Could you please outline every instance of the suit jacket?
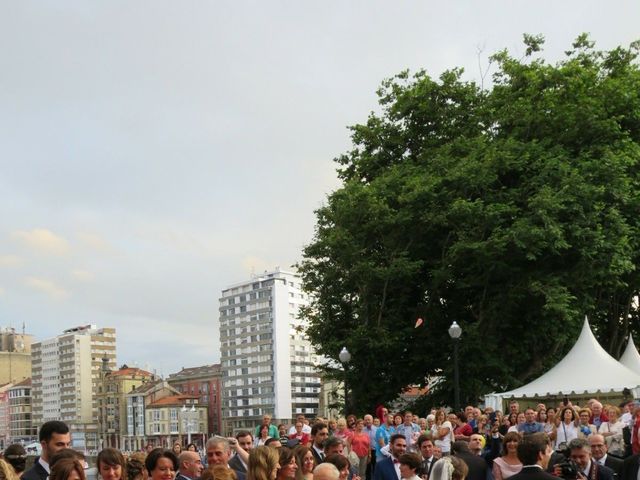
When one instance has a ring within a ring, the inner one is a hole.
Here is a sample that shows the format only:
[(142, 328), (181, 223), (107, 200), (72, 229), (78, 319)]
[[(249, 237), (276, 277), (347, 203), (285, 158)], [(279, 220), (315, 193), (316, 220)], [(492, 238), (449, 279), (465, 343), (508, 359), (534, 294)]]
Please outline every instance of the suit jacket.
[(434, 465), (437, 460), (435, 457), (431, 457), (431, 461), (428, 468), (426, 466), (427, 459), (423, 459), (421, 463), (421, 472), (422, 474), (427, 476), (427, 479), (430, 475)]
[(465, 452), (459, 452), (454, 455), (464, 461), (467, 465), (469, 470), (466, 480), (487, 480), (488, 467), (487, 462), (481, 457), (477, 455), (471, 453)]
[(621, 477), (623, 468), (624, 461), (621, 459), (607, 454), (607, 457), (605, 461), (604, 465), (609, 468), (614, 472), (614, 478), (618, 479)]
[(559, 480), (559, 477), (556, 477), (536, 466), (524, 466), (520, 472), (510, 477), (509, 476), (509, 480)]
[(39, 458), (36, 458), (34, 464), (30, 469), (25, 472), (21, 478), (25, 480), (46, 480), (49, 475), (43, 466), (39, 462)]
[(178, 473), (175, 478), (174, 480), (195, 480), (190, 478), (185, 476), (180, 473)]
[(636, 454), (631, 456), (624, 459), (622, 471), (621, 480), (637, 480), (638, 471), (640, 466), (640, 454)]
[[(598, 469), (597, 474), (597, 480), (614, 480), (614, 471), (607, 467), (599, 464), (594, 460), (592, 458), (592, 463), (591, 468), (592, 470), (594, 466)], [(588, 478), (592, 478), (590, 474)], [(591, 474), (591, 469), (590, 471)]]
[(318, 453), (314, 447), (313, 449), (313, 444), (310, 448), (310, 449), (315, 461), (316, 466), (317, 465), (323, 462), (324, 460)]
[(392, 458), (389, 457), (376, 463), (375, 467), (374, 472), (373, 480), (399, 480), (396, 471)]
[[(245, 466), (238, 456), (239, 455), (235, 455), (229, 460), (228, 464), (231, 469), (237, 472), (246, 473), (247, 471)], [(179, 479), (176, 476), (176, 480), (182, 480), (180, 479)]]

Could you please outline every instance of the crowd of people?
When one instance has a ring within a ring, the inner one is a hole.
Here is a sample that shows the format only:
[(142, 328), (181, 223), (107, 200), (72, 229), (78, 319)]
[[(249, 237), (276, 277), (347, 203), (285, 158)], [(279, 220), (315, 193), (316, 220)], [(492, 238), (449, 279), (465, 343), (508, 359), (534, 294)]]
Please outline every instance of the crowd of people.
[(640, 406), (636, 404), (604, 405), (594, 399), (583, 406), (572, 405), (567, 399), (558, 406), (538, 405), (521, 410), (518, 402), (512, 400), (506, 412), (469, 406), (459, 412), (434, 409), (422, 418), (407, 410), (397, 414), (379, 406), (374, 413), (358, 418), (354, 415), (332, 420), (317, 418), (311, 422), (300, 414), (292, 425), (274, 425), (268, 414), (253, 431), (243, 429), (230, 438), (212, 436), (201, 453), (193, 443), (184, 447), (177, 441), (172, 449), (154, 448), (126, 455), (111, 447), (98, 452), (95, 468), (90, 468), (81, 452), (71, 449), (71, 437), (67, 425), (59, 421), (45, 422), (38, 433), (42, 451), (31, 468), (26, 469), (26, 453), (21, 445), (9, 445), (0, 461), (0, 480), (92, 480), (99, 477), (103, 480), (490, 480), (538, 480), (563, 478), (569, 480), (640, 480)]

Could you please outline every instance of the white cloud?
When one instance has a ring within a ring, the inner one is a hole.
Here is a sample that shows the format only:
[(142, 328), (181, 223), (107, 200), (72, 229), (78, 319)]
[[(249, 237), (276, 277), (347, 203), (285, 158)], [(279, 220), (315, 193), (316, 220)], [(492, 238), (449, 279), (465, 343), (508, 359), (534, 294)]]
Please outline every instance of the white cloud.
[(98, 252), (107, 253), (113, 253), (115, 249), (108, 241), (99, 235), (94, 233), (86, 232), (81, 232), (76, 234), (76, 237), (81, 245), (89, 248)]
[(88, 282), (94, 280), (95, 276), (93, 273), (88, 271), (79, 269), (71, 270), (71, 274), (73, 278), (79, 281), (84, 282)]
[(21, 265), (22, 265), (23, 261), (21, 258), (15, 255), (3, 255), (1, 256), (0, 257), (0, 267), (17, 267)]
[(24, 285), (37, 291), (44, 293), (54, 300), (63, 300), (69, 297), (70, 293), (64, 288), (59, 286), (52, 281), (43, 278), (35, 277), (26, 277), (24, 280)]
[(28, 231), (16, 231), (12, 233), (12, 237), (32, 249), (43, 253), (60, 256), (69, 253), (70, 249), (69, 243), (63, 238), (46, 229), (35, 229)]

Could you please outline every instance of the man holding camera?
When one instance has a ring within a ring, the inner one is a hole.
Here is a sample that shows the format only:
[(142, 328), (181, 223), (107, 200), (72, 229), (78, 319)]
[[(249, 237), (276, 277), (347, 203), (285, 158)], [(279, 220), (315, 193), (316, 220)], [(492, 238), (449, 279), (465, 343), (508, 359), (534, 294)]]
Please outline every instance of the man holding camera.
[(570, 458), (569, 466), (572, 461), (575, 467), (575, 473), (572, 468), (564, 471), (560, 465), (554, 465), (554, 475), (560, 476), (569, 480), (568, 472), (571, 472), (571, 479), (588, 480), (613, 480), (614, 472), (609, 468), (592, 459), (591, 452), (591, 448), (588, 440), (581, 438), (570, 440), (568, 447)]

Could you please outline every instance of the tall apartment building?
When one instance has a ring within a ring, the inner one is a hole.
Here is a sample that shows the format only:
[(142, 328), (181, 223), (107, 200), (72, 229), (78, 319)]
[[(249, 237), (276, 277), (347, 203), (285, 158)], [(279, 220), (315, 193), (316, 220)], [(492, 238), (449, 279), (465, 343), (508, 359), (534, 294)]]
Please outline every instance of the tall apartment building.
[(65, 330), (59, 336), (32, 344), (32, 386), (33, 420), (36, 427), (49, 420), (61, 420), (69, 424), (74, 448), (93, 450), (99, 449), (98, 432), (98, 407), (96, 395), (101, 379), (101, 369), (105, 358), (109, 369), (116, 369), (116, 333), (114, 328), (97, 328), (93, 325), (85, 325)]
[(0, 328), (0, 384), (10, 383), (8, 382), (17, 383), (31, 377), (31, 346), (33, 338), (30, 334), (16, 332), (15, 328), (7, 327)]
[(277, 270), (256, 276), (248, 281), (232, 285), (222, 291), (219, 306), (222, 375), (224, 433), (229, 434), (240, 429), (256, 427), (265, 413), (271, 414), (275, 421), (289, 422), (300, 412), (312, 418), (317, 415), (320, 386), (320, 378), (316, 368), (318, 361), (312, 346), (302, 333), (304, 322), (297, 317), (300, 307), (307, 304), (307, 299), (301, 288), (301, 279), (297, 273)]

